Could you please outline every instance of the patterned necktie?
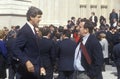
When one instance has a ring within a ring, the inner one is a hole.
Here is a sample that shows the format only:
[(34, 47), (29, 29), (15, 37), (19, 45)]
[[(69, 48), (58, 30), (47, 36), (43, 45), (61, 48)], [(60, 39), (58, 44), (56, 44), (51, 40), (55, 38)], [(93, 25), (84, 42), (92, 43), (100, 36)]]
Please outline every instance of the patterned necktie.
[(91, 59), (89, 55), (85, 46), (85, 44), (84, 46), (82, 42), (81, 41), (80, 47), (81, 51), (83, 54), (88, 64), (91, 64)]

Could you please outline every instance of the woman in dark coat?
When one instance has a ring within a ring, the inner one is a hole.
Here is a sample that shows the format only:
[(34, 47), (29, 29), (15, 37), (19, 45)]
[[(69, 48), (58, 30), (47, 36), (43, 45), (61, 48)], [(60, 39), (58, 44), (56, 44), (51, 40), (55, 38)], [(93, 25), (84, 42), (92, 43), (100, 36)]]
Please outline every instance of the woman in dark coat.
[(5, 44), (2, 39), (2, 36), (4, 35), (0, 34), (0, 79), (5, 79), (6, 77), (6, 66), (7, 54), (7, 50)]
[(5, 79), (6, 77), (6, 63), (5, 59), (2, 55), (1, 52), (1, 48), (0, 51), (0, 79)]

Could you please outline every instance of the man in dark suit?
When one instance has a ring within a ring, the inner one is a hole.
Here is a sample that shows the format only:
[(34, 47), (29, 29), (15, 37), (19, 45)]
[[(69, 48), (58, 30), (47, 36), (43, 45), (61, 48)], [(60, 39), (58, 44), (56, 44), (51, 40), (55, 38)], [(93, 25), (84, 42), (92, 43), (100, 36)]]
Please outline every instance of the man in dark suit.
[(19, 60), (19, 63), (18, 72), (21, 76), (21, 79), (38, 79), (40, 78), (40, 74), (46, 73), (45, 72), (45, 70), (43, 66), (42, 65), (42, 59), (40, 55), (40, 52), (38, 42), (38, 38), (36, 34), (36, 30), (35, 32), (34, 27), (38, 27), (39, 21), (41, 20), (42, 12), (41, 10), (35, 7), (30, 7), (28, 11), (27, 12), (26, 17), (27, 15), (27, 23), (22, 27), (17, 35), (14, 46), (13, 45), (13, 49), (14, 53)]
[(70, 39), (70, 32), (68, 30), (64, 30), (62, 36), (63, 40), (59, 42), (58, 46), (58, 50), (57, 54), (58, 58), (58, 68), (59, 74), (58, 79), (73, 79), (74, 68), (73, 65), (74, 59), (74, 55), (75, 51), (74, 53), (76, 46), (76, 42)]
[(98, 26), (97, 25), (98, 19), (94, 12), (91, 13), (90, 21), (93, 23), (94, 27)]
[(115, 11), (115, 9), (113, 9), (109, 16), (110, 25), (113, 26), (114, 20), (115, 19), (116, 19), (118, 23), (118, 15)]
[(54, 40), (55, 34), (55, 26), (51, 24), (50, 26), (49, 24), (50, 34), (51, 32), (50, 39)]
[(73, 27), (75, 26), (75, 17), (71, 17), (71, 21), (70, 26)]
[(15, 26), (12, 26), (10, 31), (8, 32), (7, 36), (7, 40), (5, 41), (6, 43), (8, 54), (8, 62), (9, 74), (8, 78), (10, 79), (14, 79), (15, 76), (17, 78), (15, 79), (19, 79), (19, 74), (16, 73), (16, 68), (17, 70), (16, 66), (17, 68), (17, 63), (19, 60), (19, 59), (13, 56), (13, 53), (12, 46), (15, 41), (17, 33), (15, 30)]
[(120, 79), (120, 37), (118, 41), (119, 41), (119, 43), (115, 45), (113, 49), (114, 59), (115, 65), (116, 63), (118, 77), (117, 79)]
[[(72, 78), (77, 79), (103, 79), (102, 76), (102, 71), (103, 59), (102, 48), (99, 42), (96, 37), (92, 34), (93, 30), (93, 25), (90, 21), (86, 19), (82, 19), (79, 25), (79, 29), (82, 39), (81, 37), (82, 41), (83, 42), (79, 42), (77, 48), (76, 46), (74, 61), (74, 66), (75, 70), (74, 77)], [(85, 52), (82, 47), (83, 45), (85, 46), (84, 49), (86, 48), (86, 51), (88, 52), (86, 52), (88, 56), (86, 58)], [(89, 61), (88, 59), (89, 57)]]
[(40, 46), (42, 46), (40, 49), (42, 58), (43, 60), (43, 65), (46, 71), (46, 76), (43, 77), (46, 79), (53, 79), (53, 72), (54, 68), (53, 70), (56, 58), (55, 44), (53, 40), (51, 39), (50, 38), (51, 33), (49, 28), (47, 28), (47, 29), (42, 31), (42, 35), (44, 36), (40, 39), (40, 44), (39, 42)]

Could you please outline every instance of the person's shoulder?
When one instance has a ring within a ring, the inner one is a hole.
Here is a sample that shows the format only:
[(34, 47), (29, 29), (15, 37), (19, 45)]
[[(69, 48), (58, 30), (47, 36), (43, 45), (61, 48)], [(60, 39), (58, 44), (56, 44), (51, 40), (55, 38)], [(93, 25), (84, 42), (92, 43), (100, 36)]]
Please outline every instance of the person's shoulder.
[(90, 34), (88, 38), (90, 41), (96, 43), (94, 42), (98, 42), (98, 39), (97, 38), (94, 34)]
[(90, 34), (89, 37), (92, 38), (96, 38), (95, 34)]
[(120, 47), (120, 43), (119, 43), (115, 45), (114, 48), (119, 48)]
[(30, 26), (26, 23), (20, 28), (22, 29), (28, 27), (26, 26)]
[(4, 44), (4, 42), (0, 40), (0, 44)]
[(30, 27), (29, 26), (26, 22), (21, 28), (20, 31), (27, 30), (25, 29), (29, 30)]

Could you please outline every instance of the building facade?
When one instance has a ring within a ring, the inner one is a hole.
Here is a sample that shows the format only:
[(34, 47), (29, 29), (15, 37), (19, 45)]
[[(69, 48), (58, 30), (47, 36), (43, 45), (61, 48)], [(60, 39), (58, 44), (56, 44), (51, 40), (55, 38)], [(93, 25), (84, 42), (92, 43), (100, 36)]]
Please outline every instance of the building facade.
[(109, 23), (109, 15), (113, 8), (117, 10), (115, 11), (118, 12), (119, 10), (120, 5), (120, 0), (0, 0), (0, 17), (1, 19), (0, 24), (0, 28), (1, 28), (5, 26), (10, 27), (12, 25), (18, 25), (22, 26), (26, 21), (26, 12), (30, 6), (35, 6), (39, 8), (43, 11), (42, 21), (40, 22), (40, 26), (46, 25), (53, 24), (57, 26), (61, 25), (65, 25), (67, 24), (67, 20), (69, 20), (72, 16), (76, 17), (76, 20), (78, 17), (85, 18), (89, 18), (91, 14), (91, 12), (95, 12), (98, 18), (102, 15), (107, 19), (107, 23)]
[(22, 26), (26, 21), (26, 15), (25, 17), (26, 13), (27, 9), (28, 11), (28, 7), (32, 5), (32, 1), (30, 0), (0, 0), (0, 17), (1, 19), (0, 24), (0, 28), (6, 27), (10, 27), (9, 28), (13, 25), (18, 25)]

